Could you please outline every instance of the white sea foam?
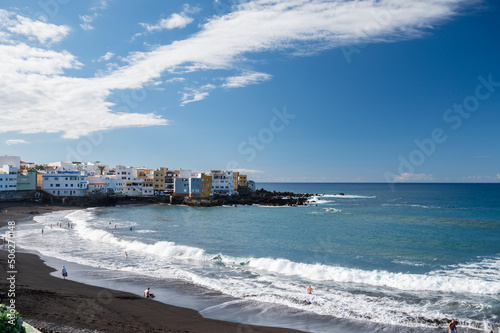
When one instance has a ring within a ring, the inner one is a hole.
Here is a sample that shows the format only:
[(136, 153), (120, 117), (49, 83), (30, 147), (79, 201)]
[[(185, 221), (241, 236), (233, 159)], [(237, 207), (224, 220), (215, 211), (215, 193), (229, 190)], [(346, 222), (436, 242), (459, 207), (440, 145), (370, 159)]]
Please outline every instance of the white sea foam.
[[(496, 294), (500, 293), (500, 275), (499, 260), (488, 262), (492, 270), (490, 275), (497, 274), (496, 278), (489, 280), (485, 280), (471, 274), (461, 274), (465, 270), (471, 271), (474, 265), (468, 265), (451, 270), (436, 271), (425, 274), (394, 273), (382, 270), (371, 271), (345, 267), (293, 262), (287, 259), (273, 258), (248, 258), (220, 255), (216, 258), (226, 265), (239, 267), (243, 262), (246, 267), (262, 274), (274, 273), (284, 276), (294, 276), (305, 280), (318, 281), (330, 281), (340, 283), (351, 283), (390, 288), (407, 291), (434, 291), (452, 293)], [(122, 250), (145, 255), (152, 255), (165, 258), (186, 261), (213, 261), (215, 255), (206, 253), (203, 249), (176, 244), (172, 242), (160, 241), (153, 244), (147, 244), (138, 240), (119, 238), (104, 230), (93, 229), (84, 221), (92, 215), (92, 211), (77, 211), (66, 216), (75, 224), (75, 229), (80, 238), (99, 243), (116, 246)], [(487, 265), (482, 263), (481, 267)]]
[(332, 198), (357, 199), (372, 199), (377, 197), (375, 196), (369, 196), (355, 195), (351, 195), (329, 194), (323, 194), (319, 197)]
[[(439, 312), (439, 306), (424, 303), (410, 304), (403, 300), (352, 293), (329, 287), (333, 284), (358, 285), (419, 294), (428, 291), (449, 294), (474, 294), (497, 295), (500, 291), (500, 258), (481, 259), (477, 262), (448, 267), (425, 274), (396, 273), (385, 271), (367, 270), (311, 263), (294, 262), (286, 259), (272, 258), (233, 257), (222, 254), (211, 254), (200, 248), (178, 245), (172, 242), (160, 241), (148, 244), (145, 238), (135, 238), (134, 234), (152, 230), (136, 230), (126, 237), (120, 237), (100, 228), (105, 224), (97, 219), (93, 210), (62, 212), (37, 217), (36, 222), (45, 225), (58, 221), (74, 223), (74, 231), (64, 227), (57, 233), (48, 233), (45, 239), (40, 239), (39, 228), (27, 231), (25, 236), (48, 243), (37, 243), (36, 247), (41, 249), (42, 254), (95, 267), (113, 269), (163, 278), (177, 278), (239, 298), (272, 303), (340, 318), (352, 318), (382, 323), (412, 326), (425, 326), (429, 324), (414, 321), (414, 313), (429, 319), (442, 318), (447, 315)], [(65, 252), (65, 244), (57, 240), (71, 241), (75, 252)], [(305, 283), (314, 285), (314, 292), (311, 296), (304, 292)], [(337, 212), (335, 208), (323, 207), (322, 212)], [(129, 252), (129, 261), (124, 260), (123, 251)], [(247, 274), (255, 278), (243, 278)], [(475, 321), (471, 326), (479, 325)]]
[(307, 202), (307, 203), (312, 204), (330, 204), (335, 202), (336, 201), (331, 199), (372, 199), (377, 197), (375, 196), (370, 196), (354, 195), (350, 195), (328, 194), (321, 194), (319, 195), (311, 196)]
[(398, 290), (415, 291), (434, 291), (454, 293), (497, 294), (500, 292), (500, 277), (493, 281), (488, 281), (467, 277), (459, 277), (449, 276), (444, 272), (440, 274), (416, 274), (394, 273), (386, 271), (369, 271), (351, 268), (339, 267), (316, 264), (297, 263), (284, 259), (258, 258), (253, 258), (249, 260), (249, 266), (257, 270), (281, 274), (287, 276), (295, 276), (316, 281), (330, 281), (346, 283), (354, 283), (393, 288)]
[(328, 207), (327, 208), (323, 208), (319, 211), (313, 211), (308, 213), (313, 214), (317, 214), (334, 213), (339, 213), (343, 211), (341, 210), (336, 208)]

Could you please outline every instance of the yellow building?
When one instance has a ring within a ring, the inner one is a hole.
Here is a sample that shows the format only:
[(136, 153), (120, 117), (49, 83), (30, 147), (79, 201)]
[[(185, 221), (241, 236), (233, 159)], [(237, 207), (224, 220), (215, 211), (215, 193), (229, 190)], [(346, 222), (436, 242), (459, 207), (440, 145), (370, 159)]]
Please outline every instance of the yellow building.
[(248, 185), (247, 180), (247, 175), (240, 174), (239, 172), (233, 172), (233, 186), (235, 191), (237, 191), (239, 186), (246, 186)]
[(244, 187), (248, 186), (247, 177), (247, 175), (239, 174), (238, 179), (238, 186), (246, 186)]
[(138, 168), (137, 171), (137, 178), (142, 179), (152, 179), (153, 175), (153, 173), (151, 169), (142, 168)]
[(237, 191), (238, 189), (238, 182), (239, 172), (233, 171), (233, 185), (234, 191)]
[(37, 173), (37, 189), (41, 190), (42, 189), (43, 181), (43, 174), (41, 173)]
[(201, 197), (209, 197), (212, 192), (212, 176), (204, 173), (202, 173), (200, 174), (201, 182), (201, 189), (200, 193)]
[(165, 178), (169, 168), (163, 167), (162, 168), (156, 169), (154, 173), (153, 180), (153, 190), (155, 194), (160, 194), (164, 192), (165, 190)]

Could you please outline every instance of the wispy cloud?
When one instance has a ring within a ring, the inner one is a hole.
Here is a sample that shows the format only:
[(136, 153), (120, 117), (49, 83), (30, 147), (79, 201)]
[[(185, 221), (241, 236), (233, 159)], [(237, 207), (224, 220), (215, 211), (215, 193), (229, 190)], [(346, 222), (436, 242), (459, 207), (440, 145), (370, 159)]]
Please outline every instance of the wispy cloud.
[(209, 91), (210, 91), (216, 88), (216, 86), (211, 84), (207, 84), (198, 88), (185, 88), (186, 91), (182, 93), (181, 104), (181, 106), (185, 106), (186, 104), (202, 100), (209, 96)]
[(149, 32), (157, 32), (166, 29), (183, 28), (193, 21), (193, 18), (188, 17), (183, 13), (179, 14), (175, 13), (169, 17), (165, 19), (160, 20), (157, 24), (153, 25), (142, 23), (140, 24)]
[[(158, 47), (152, 51), (134, 53), (127, 58), (129, 65), (123, 67), (102, 80), (119, 89), (125, 83), (139, 86), (153, 78), (159, 77), (163, 72), (190, 66), (192, 70), (228, 69), (234, 67), (235, 62), (241, 61), (242, 55), (266, 51), (289, 50), (293, 52), (305, 49), (312, 51), (363, 42), (374, 42), (389, 41), (419, 37), (424, 29), (429, 29), (457, 13), (460, 5), (467, 2), (458, 0), (421, 0), (417, 1), (385, 0), (375, 2), (370, 0), (325, 2), (320, 0), (296, 0), (283, 3), (269, 0), (257, 0), (235, 6), (234, 11), (220, 17), (214, 17), (201, 27), (201, 31), (184, 40), (177, 41), (171, 44)], [(382, 23), (371, 25), (368, 36), (365, 30), (368, 23), (375, 21), (375, 18), (386, 18)]]
[(182, 82), (186, 81), (186, 79), (182, 77), (175, 77), (177, 78), (172, 78), (165, 81), (165, 83), (173, 83)]
[(234, 169), (233, 171), (242, 173), (243, 174), (260, 174), (265, 172), (260, 170), (244, 169)]
[(111, 52), (107, 52), (106, 54), (100, 57), (97, 61), (97, 62), (108, 61), (115, 56), (115, 54)]
[(419, 182), (432, 181), (436, 179), (431, 175), (423, 173), (422, 174), (404, 173), (400, 175), (396, 177), (395, 177), (394, 181), (397, 182)]
[[(76, 57), (67, 51), (49, 49), (50, 44), (60, 41), (69, 35), (69, 27), (56, 25), (30, 19), (4, 11), (0, 11), (0, 77), (0, 132), (41, 133), (62, 132), (64, 138), (77, 138), (95, 131), (128, 127), (166, 125), (167, 121), (158, 115), (120, 109), (108, 100), (111, 93), (121, 90), (140, 89), (165, 75), (199, 71), (220, 70), (232, 70), (245, 67), (241, 64), (253, 54), (274, 51), (304, 54), (330, 48), (364, 42), (385, 42), (419, 37), (425, 32), (458, 13), (470, 1), (460, 0), (384, 0), (334, 1), (312, 0), (291, 0), (286, 2), (271, 0), (256, 0), (235, 5), (227, 14), (210, 18), (200, 27), (200, 31), (185, 39), (157, 47), (147, 52), (135, 52), (124, 58), (127, 64), (117, 68), (112, 66), (109, 72), (97, 74), (93, 77), (80, 78), (65, 75), (65, 71), (78, 69), (83, 66)], [(216, 86), (202, 83), (200, 88), (190, 88), (181, 92), (181, 105), (205, 99)], [(261, 82), (266, 80), (265, 74), (253, 77), (244, 74), (226, 79), (228, 87)], [(16, 39), (15, 35), (28, 37), (27, 41)], [(102, 8), (108, 2), (102, 1), (97, 4)], [(189, 18), (189, 12), (184, 9), (183, 13)], [(183, 26), (178, 23), (169, 26)]]
[(463, 177), (459, 180), (462, 182), (485, 182), (498, 181), (496, 180), (500, 179), (500, 174), (496, 174), (498, 175), (475, 175)]
[(93, 25), (91, 23), (95, 20), (100, 16), (99, 11), (105, 10), (108, 6), (108, 5), (111, 0), (96, 0), (92, 6), (89, 10), (91, 14), (84, 15), (80, 15), (79, 17), (82, 22), (80, 26), (83, 30), (90, 31), (95, 29)]
[[(187, 4), (185, 4), (181, 13), (175, 13), (171, 14), (168, 18), (162, 19), (155, 24), (140, 23), (141, 26), (146, 29), (148, 33), (158, 32), (166, 29), (169, 30), (178, 28), (182, 29), (195, 20), (187, 14), (194, 14), (200, 11), (200, 7), (192, 7)], [(143, 33), (139, 33), (134, 36), (134, 38), (143, 35)]]
[(88, 30), (86, 31), (93, 30), (94, 30), (94, 28), (91, 24), (99, 15), (98, 13), (94, 13), (91, 15), (83, 15), (79, 16), (81, 21), (84, 22), (80, 24), (80, 27), (84, 30)]
[(94, 5), (89, 9), (92, 11), (94, 11), (103, 10), (107, 8), (109, 4), (112, 0), (95, 0), (94, 3)]
[(5, 143), (7, 145), (24, 144), (28, 144), (29, 142), (25, 140), (21, 139), (8, 139), (10, 140), (6, 140)]
[(235, 76), (226, 78), (226, 83), (223, 84), (223, 87), (227, 88), (231, 88), (244, 87), (251, 84), (255, 84), (263, 82), (271, 79), (272, 75), (264, 73), (250, 72), (245, 73), (239, 76)]

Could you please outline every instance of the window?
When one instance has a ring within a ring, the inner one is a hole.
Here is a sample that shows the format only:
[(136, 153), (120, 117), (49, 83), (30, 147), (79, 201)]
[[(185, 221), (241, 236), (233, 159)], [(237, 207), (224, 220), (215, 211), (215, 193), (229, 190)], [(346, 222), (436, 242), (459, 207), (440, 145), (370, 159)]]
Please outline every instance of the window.
[(65, 187), (68, 187), (68, 184), (65, 184)]
[(50, 184), (50, 187), (53, 187), (54, 184)]
[(71, 186), (72, 188), (74, 184), (71, 184)]
[(59, 177), (54, 177), (54, 180), (59, 180)]
[(56, 184), (56, 187), (60, 187), (60, 184)]

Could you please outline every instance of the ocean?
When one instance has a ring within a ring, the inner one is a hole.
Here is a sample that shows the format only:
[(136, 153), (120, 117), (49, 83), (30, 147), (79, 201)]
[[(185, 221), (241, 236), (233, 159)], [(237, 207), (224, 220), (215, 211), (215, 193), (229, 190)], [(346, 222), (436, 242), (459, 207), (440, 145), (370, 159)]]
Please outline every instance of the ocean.
[[(305, 183), (261, 183), (256, 186), (270, 190), (317, 194), (306, 207), (280, 207), (250, 206), (200, 208), (168, 205), (130, 206), (54, 212), (17, 225), (17, 244), (24, 249), (36, 252), (59, 270), (62, 263), (68, 267), (69, 278), (141, 294), (148, 285), (160, 301), (196, 309), (206, 317), (254, 324), (287, 327), (313, 332), (444, 332), (447, 326), (443, 319), (456, 318), (460, 332), (500, 332), (500, 184), (396, 184), (393, 189), (386, 184)], [(310, 284), (314, 290), (311, 295), (305, 290)]]

